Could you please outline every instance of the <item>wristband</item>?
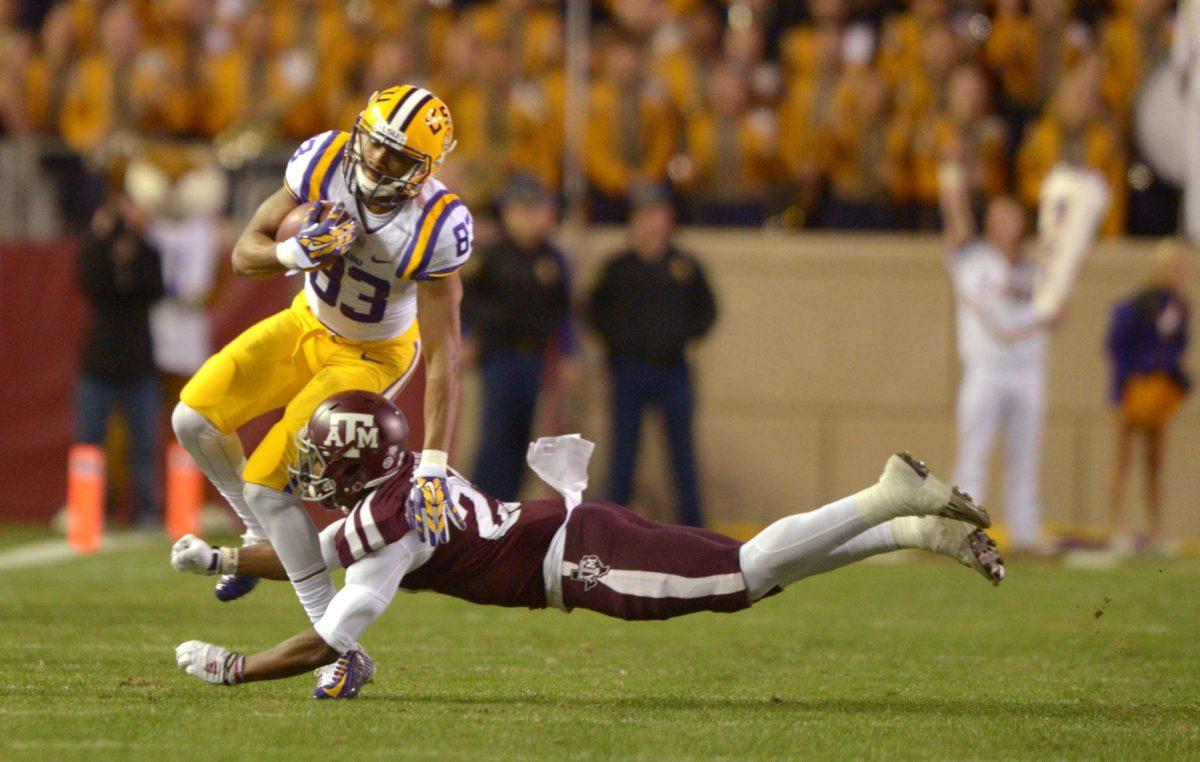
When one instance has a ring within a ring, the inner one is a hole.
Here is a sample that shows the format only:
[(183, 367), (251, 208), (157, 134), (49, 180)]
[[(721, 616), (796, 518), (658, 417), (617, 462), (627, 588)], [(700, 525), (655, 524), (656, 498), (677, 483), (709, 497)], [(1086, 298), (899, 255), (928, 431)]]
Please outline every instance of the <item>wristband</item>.
[(229, 654), (233, 659), (232, 664), (230, 665), (226, 679), (226, 684), (232, 686), (244, 682), (244, 668), (245, 656), (238, 654)]
[(448, 454), (444, 451), (433, 449), (426, 449), (422, 451), (420, 462), (420, 468), (438, 468), (445, 469), (448, 465)]
[(217, 549), (219, 552), (219, 564), (218, 568), (221, 574), (226, 575), (233, 575), (237, 573), (239, 554), (239, 549), (231, 547), (222, 547)]
[(300, 257), (304, 256), (303, 250), (299, 243), (295, 238), (291, 238), (276, 244), (275, 251), (276, 258), (280, 264), (289, 270), (295, 270), (300, 269)]

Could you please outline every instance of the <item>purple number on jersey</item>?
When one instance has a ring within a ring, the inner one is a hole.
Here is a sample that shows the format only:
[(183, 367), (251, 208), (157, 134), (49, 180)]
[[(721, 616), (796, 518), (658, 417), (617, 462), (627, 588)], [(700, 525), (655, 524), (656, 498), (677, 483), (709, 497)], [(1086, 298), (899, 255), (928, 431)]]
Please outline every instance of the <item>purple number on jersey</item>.
[[(327, 269), (314, 272), (311, 276), (311, 282), (313, 289), (321, 300), (331, 306), (338, 306), (339, 311), (348, 318), (363, 323), (377, 323), (383, 320), (390, 291), (390, 283), (356, 267), (346, 268), (344, 260), (338, 259)], [(337, 305), (341, 292), (342, 278), (346, 275), (358, 282), (370, 286), (372, 290), (371, 294), (356, 293), (355, 298), (369, 306), (367, 311), (359, 311), (346, 304)], [(320, 281), (324, 275), (324, 286)]]

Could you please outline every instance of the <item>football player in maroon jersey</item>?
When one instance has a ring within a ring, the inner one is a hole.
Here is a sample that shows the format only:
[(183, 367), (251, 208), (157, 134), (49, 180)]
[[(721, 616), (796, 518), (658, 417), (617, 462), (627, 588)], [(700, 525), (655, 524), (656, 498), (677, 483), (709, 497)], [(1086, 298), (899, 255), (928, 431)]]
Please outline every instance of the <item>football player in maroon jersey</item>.
[[(405, 449), (408, 427), (401, 411), (386, 398), (367, 392), (342, 392), (321, 403), (297, 438), (299, 454), (291, 469), (295, 487), (306, 500), (347, 514), (320, 534), (326, 564), (346, 566), (345, 584), (318, 623), (268, 650), (246, 655), (196, 640), (179, 645), (175, 653), (179, 668), (211, 683), (227, 685), (293, 676), (319, 667), (316, 698), (351, 698), (374, 676), (374, 666), (356, 641), (387, 607), (398, 589), (436, 591), (481, 604), (531, 608), (588, 609), (626, 620), (661, 619), (701, 611), (734, 612), (794, 582), (877, 554), (903, 548), (920, 548), (951, 556), (997, 585), (1004, 577), (1003, 562), (984, 529), (991, 520), (967, 495), (939, 480), (908, 453), (892, 456), (875, 485), (816, 510), (780, 519), (745, 544), (711, 530), (655, 524), (609, 502), (581, 502), (572, 494), (556, 499), (501, 504), (452, 471), (446, 482), (449, 501), (466, 527), (452, 530), (450, 542), (433, 547), (421, 542), (405, 521), (405, 504), (419, 456)], [(171, 549), (175, 569), (203, 574), (245, 574), (286, 581), (285, 571), (269, 544), (235, 548), (213, 547), (189, 534)]]

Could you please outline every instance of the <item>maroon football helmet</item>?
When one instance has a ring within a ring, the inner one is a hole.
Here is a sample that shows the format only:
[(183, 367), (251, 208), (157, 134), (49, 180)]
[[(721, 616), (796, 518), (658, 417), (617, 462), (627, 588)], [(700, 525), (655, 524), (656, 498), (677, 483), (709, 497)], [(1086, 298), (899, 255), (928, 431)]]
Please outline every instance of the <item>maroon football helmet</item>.
[(320, 404), (296, 437), (298, 453), (289, 470), (303, 500), (317, 503), (330, 510), (349, 506), (366, 491), (382, 483), (398, 472), (408, 456), (406, 446), (409, 427), (404, 415), (395, 404), (380, 395), (365, 391), (348, 391), (334, 394)]

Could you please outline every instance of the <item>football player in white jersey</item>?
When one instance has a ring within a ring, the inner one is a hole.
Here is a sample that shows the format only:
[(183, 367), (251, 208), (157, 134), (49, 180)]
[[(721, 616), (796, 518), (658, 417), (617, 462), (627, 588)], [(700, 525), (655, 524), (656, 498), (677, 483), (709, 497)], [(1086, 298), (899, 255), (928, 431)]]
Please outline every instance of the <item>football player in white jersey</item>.
[(963, 373), (957, 404), (958, 460), (954, 479), (981, 503), (985, 498), (989, 456), (997, 429), (1004, 428), (1006, 437), (1005, 515), (1012, 549), (1032, 549), (1040, 539), (1040, 508), (1038, 494), (1039, 465), (1045, 403), (1045, 368), (1048, 333), (1057, 316), (1043, 317), (1034, 306), (1035, 263), (1026, 254), (1025, 211), (1013, 197), (999, 196), (988, 201), (982, 237), (976, 230), (961, 166), (951, 162), (940, 168), (939, 179), (946, 256), (956, 294), (958, 347)]
[[(434, 546), (449, 537), (447, 521), (460, 521), (446, 502), (447, 453), (459, 393), (460, 301), (462, 289), (458, 271), (471, 255), (473, 219), (460, 199), (432, 177), (456, 142), (447, 105), (424, 88), (402, 85), (374, 93), (350, 133), (330, 131), (306, 140), (290, 158), (282, 187), (259, 206), (232, 252), (235, 273), (250, 278), (300, 273), (305, 287), (289, 308), (251, 327), (205, 363), (183, 390), (172, 420), (177, 437), (244, 522), (243, 545), (270, 541), (312, 622), (320, 620), (335, 591), (322, 557), (315, 528), (290, 487), (287, 467), (296, 455), (296, 437), (318, 404), (333, 393), (359, 388), (393, 397), (406, 383), (422, 355), (427, 363), (424, 409), (425, 449), (406, 507), (406, 518), (421, 539)], [(236, 431), (249, 420), (281, 407), (284, 415), (247, 459)], [(278, 227), (298, 205), (317, 201), (296, 237), (276, 243)], [(229, 574), (217, 586), (217, 598), (231, 600), (249, 592), (258, 580)]]

